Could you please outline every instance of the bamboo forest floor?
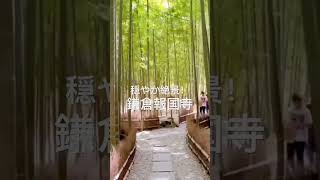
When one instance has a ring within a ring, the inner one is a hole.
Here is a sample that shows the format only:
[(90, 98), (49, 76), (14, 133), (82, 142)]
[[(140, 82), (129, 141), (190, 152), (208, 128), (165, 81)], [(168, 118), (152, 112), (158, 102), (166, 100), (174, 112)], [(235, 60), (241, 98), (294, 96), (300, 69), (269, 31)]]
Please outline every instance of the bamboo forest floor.
[(134, 162), (128, 174), (127, 179), (130, 180), (154, 180), (158, 179), (169, 180), (209, 180), (210, 178), (205, 169), (199, 162), (197, 158), (188, 147), (186, 139), (186, 124), (182, 123), (179, 127), (171, 128), (163, 128), (150, 131), (144, 131), (137, 133), (137, 149)]

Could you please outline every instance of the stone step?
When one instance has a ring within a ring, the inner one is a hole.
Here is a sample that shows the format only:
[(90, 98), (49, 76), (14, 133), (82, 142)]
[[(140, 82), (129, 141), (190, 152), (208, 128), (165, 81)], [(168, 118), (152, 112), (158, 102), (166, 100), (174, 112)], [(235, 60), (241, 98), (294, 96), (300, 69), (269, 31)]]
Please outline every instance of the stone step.
[(153, 147), (153, 152), (156, 153), (169, 153), (169, 151), (167, 147)]
[(175, 177), (173, 172), (159, 172), (161, 173), (157, 172), (155, 172), (151, 174), (149, 178), (149, 180), (175, 180)]
[(152, 145), (154, 146), (152, 147), (166, 147), (168, 145), (158, 143), (156, 143)]
[(152, 162), (153, 160), (153, 162), (158, 161), (162, 162), (165, 161), (171, 161), (171, 154), (169, 153), (154, 153), (153, 156)]
[(153, 162), (152, 167), (152, 171), (155, 172), (171, 172), (173, 171), (172, 162), (170, 161), (166, 161), (164, 162)]

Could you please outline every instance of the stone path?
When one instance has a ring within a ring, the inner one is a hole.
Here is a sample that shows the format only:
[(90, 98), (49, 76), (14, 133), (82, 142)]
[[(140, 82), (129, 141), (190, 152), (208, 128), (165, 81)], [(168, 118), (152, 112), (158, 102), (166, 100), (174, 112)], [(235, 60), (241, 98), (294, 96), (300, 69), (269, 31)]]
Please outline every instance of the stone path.
[(171, 154), (168, 149), (166, 145), (156, 144), (154, 145), (153, 146), (153, 151), (152, 168), (152, 172), (150, 176), (150, 179), (160, 180), (161, 179), (175, 180), (174, 173), (173, 174), (172, 159)]
[(165, 128), (149, 131), (145, 131), (137, 133), (137, 149), (133, 166), (132, 166), (127, 178), (129, 180), (209, 180), (210, 178), (203, 166), (199, 162), (199, 161), (191, 151), (187, 145), (186, 140), (186, 124), (181, 124), (178, 128)]

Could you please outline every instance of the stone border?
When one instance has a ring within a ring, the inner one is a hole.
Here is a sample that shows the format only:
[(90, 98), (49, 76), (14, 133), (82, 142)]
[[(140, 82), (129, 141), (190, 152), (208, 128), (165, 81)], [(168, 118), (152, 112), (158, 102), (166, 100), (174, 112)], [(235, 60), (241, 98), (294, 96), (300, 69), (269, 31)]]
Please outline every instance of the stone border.
[(210, 173), (210, 157), (201, 147), (187, 132), (187, 139), (188, 145), (191, 150), (196, 156), (200, 161), (201, 163), (205, 168), (209, 175)]
[(124, 163), (123, 165), (115, 177), (114, 180), (121, 180), (126, 179), (126, 177), (128, 174), (131, 167), (133, 163), (134, 158), (136, 150), (136, 144), (131, 151), (127, 159)]

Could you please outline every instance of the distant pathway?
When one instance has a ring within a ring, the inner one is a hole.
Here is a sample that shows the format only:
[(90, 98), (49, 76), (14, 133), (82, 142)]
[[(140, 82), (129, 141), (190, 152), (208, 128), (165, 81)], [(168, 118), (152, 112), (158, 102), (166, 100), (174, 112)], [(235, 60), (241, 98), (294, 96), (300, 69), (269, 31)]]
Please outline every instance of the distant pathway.
[(180, 127), (174, 128), (166, 128), (149, 131), (145, 131), (137, 133), (137, 149), (133, 166), (132, 166), (127, 179), (130, 180), (155, 180), (159, 179), (166, 180), (209, 180), (210, 178), (201, 164), (188, 147), (186, 141), (186, 124), (180, 124)]

